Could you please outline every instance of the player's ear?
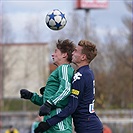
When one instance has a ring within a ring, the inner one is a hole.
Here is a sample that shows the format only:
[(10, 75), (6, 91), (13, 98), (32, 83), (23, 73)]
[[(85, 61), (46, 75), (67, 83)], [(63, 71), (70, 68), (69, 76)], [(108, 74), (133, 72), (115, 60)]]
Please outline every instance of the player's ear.
[(64, 59), (65, 58), (68, 56), (67, 53), (63, 53), (62, 55)]
[(85, 54), (80, 55), (82, 56), (81, 59), (82, 60), (86, 60), (87, 58)]

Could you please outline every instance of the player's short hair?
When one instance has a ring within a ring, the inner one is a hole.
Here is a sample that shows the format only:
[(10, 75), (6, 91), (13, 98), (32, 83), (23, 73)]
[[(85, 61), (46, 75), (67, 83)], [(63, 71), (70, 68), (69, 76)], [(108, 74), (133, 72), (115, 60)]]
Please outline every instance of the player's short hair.
[(68, 56), (67, 61), (72, 62), (72, 52), (73, 52), (75, 48), (75, 44), (71, 41), (68, 39), (64, 40), (58, 40), (57, 44), (56, 42), (56, 46), (61, 52), (62, 53), (67, 53)]
[(86, 55), (88, 62), (89, 63), (95, 58), (97, 54), (97, 50), (96, 45), (91, 42), (87, 40), (83, 40), (79, 41), (78, 45), (82, 47), (83, 49), (82, 48), (82, 53)]

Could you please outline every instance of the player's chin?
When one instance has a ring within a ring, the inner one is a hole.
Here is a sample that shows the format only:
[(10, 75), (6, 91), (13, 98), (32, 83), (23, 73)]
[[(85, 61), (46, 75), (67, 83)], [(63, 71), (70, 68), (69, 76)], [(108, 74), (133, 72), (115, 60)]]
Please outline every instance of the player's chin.
[(57, 61), (53, 60), (53, 64), (56, 65), (58, 64)]
[(57, 64), (56, 63), (53, 59), (53, 64)]
[(73, 60), (72, 59), (72, 63), (76, 64), (77, 63)]
[(75, 59), (76, 58), (72, 57), (72, 62), (75, 63)]

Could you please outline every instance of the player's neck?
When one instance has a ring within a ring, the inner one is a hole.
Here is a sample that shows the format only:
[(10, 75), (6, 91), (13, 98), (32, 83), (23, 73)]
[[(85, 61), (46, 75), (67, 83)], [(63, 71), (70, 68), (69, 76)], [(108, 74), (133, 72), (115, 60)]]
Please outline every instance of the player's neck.
[(65, 64), (70, 64), (70, 62), (66, 61), (60, 61), (58, 64), (58, 66)]
[(83, 63), (78, 63), (77, 66), (78, 69), (83, 66), (90, 65), (86, 62), (81, 62)]

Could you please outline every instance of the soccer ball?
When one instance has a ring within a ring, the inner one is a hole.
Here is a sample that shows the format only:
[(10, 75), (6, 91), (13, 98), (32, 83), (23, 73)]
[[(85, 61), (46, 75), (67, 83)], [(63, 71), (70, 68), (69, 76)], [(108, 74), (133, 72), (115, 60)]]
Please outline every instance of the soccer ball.
[(67, 21), (65, 17), (65, 14), (60, 11), (61, 10), (55, 9), (53, 11), (49, 12), (46, 16), (46, 20), (45, 20), (48, 27), (53, 30), (60, 30), (61, 29), (66, 25)]

